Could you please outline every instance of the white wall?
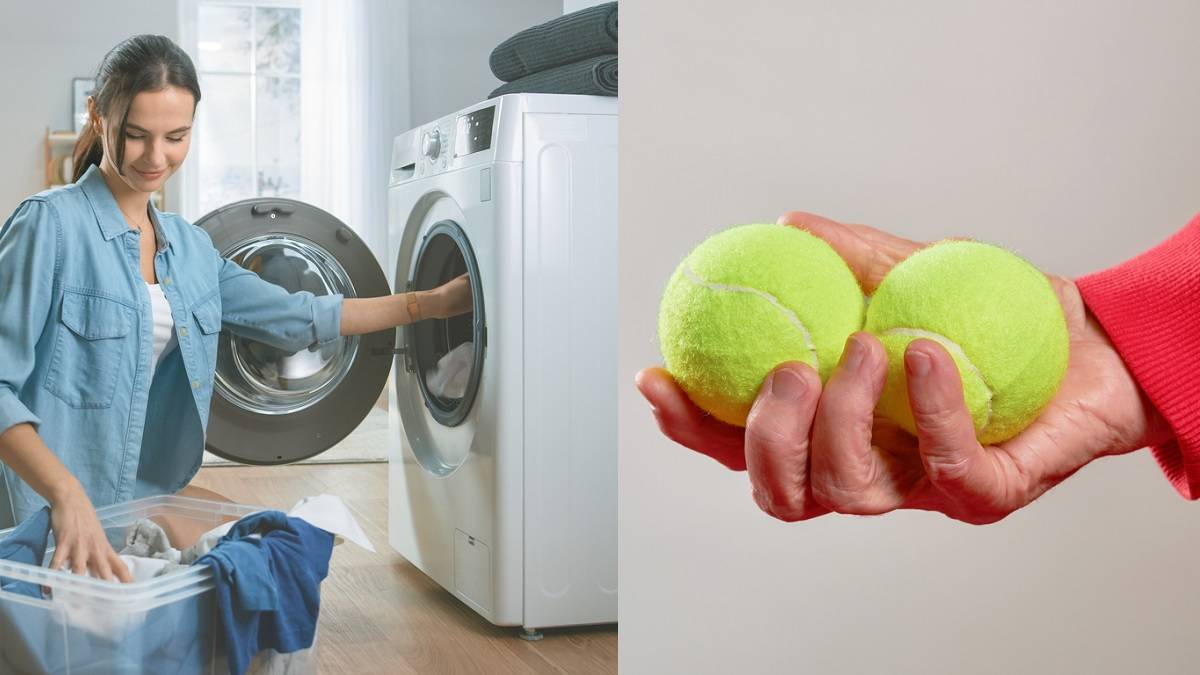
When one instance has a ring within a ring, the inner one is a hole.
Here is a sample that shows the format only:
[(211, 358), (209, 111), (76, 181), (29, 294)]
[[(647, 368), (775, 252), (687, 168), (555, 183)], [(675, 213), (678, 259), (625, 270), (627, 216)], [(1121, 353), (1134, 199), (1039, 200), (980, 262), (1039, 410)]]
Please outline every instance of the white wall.
[(676, 263), (706, 234), (729, 225), (769, 219), (788, 209), (808, 210), (925, 240), (963, 234), (1011, 246), (1045, 269), (1073, 276), (1127, 259), (1182, 226), (1200, 207), (1200, 126), (1197, 122), (1200, 4), (1178, 0), (1131, 5), (1120, 0), (958, 2), (953, 0), (817, 2), (659, 0), (625, 4), (622, 19), (620, 426), (621, 673), (1195, 673), (1195, 612), (1200, 603), (1200, 506), (1177, 497), (1146, 451), (1097, 462), (997, 526), (974, 527), (915, 511), (876, 518), (828, 517), (797, 525), (774, 521), (756, 510), (745, 478), (664, 439), (632, 382), (638, 368), (660, 362), (654, 328), (659, 294)]
[[(4, 102), (0, 116), (0, 158), (0, 211), (5, 219), (23, 198), (44, 189), (44, 135), (47, 124), (53, 130), (72, 129), (72, 77), (93, 77), (103, 56), (121, 40), (138, 33), (157, 33), (176, 39), (178, 33), (177, 6), (175, 2), (148, 2), (137, 0), (108, 0), (101, 2), (0, 2), (0, 83), (4, 83)], [(172, 200), (174, 186), (169, 186), (167, 199)]]
[(412, 119), (415, 124), (422, 124), (485, 99), (501, 82), (491, 74), (487, 59), (494, 48), (513, 34), (561, 15), (563, 10), (563, 0), (505, 0), (499, 3), (480, 0), (411, 0), (409, 35), (412, 73)]

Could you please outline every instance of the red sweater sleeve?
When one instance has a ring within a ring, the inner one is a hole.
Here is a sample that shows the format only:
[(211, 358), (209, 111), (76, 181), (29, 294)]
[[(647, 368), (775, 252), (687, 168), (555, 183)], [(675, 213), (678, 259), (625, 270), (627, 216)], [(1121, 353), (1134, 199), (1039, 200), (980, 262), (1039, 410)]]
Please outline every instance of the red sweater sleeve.
[(1118, 266), (1080, 278), (1076, 282), (1086, 305), (1104, 328), (1132, 374), (1173, 430), (1174, 438), (1168, 442), (1152, 447), (1152, 452), (1171, 483), (1186, 499), (1200, 499), (1200, 215), (1184, 228), (1157, 246)]

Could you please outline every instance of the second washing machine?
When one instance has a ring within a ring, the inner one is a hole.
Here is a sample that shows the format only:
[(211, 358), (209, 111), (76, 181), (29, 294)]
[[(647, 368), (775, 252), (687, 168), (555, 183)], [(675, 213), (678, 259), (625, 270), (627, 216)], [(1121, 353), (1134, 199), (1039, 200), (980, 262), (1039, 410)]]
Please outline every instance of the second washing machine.
[(389, 193), (389, 281), (394, 292), (430, 289), (464, 274), (471, 284), (473, 312), (450, 319), (421, 321), (397, 332), (389, 417), (392, 445), (389, 460), (389, 540), (397, 551), (492, 623), (524, 627), (528, 636), (542, 627), (615, 622), (617, 602), (617, 463), (616, 440), (617, 235), (617, 100), (603, 97), (525, 94), (494, 98), (396, 137)]

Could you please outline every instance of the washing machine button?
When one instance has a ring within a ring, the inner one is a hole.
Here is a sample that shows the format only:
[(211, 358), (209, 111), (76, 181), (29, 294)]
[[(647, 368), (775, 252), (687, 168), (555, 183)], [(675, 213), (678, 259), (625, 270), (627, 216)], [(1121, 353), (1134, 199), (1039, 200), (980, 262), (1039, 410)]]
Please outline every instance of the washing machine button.
[(423, 134), (422, 145), (422, 154), (432, 161), (436, 161), (440, 153), (441, 145), (440, 133), (436, 128)]

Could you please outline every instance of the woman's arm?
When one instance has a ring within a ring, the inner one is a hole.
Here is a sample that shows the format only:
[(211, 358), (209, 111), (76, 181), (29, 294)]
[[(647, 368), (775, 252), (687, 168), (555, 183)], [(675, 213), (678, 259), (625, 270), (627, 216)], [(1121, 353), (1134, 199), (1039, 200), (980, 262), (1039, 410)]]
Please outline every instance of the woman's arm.
[(107, 580), (133, 581), (124, 563), (113, 549), (84, 488), (47, 446), (31, 423), (19, 423), (0, 433), (0, 460), (49, 503), (51, 511), (51, 524), (56, 544), (50, 568), (56, 570), (68, 563), (75, 574), (89, 572), (94, 576)]
[(464, 274), (439, 287), (429, 290), (403, 293), (373, 298), (349, 298), (343, 300), (340, 324), (340, 334), (344, 336), (364, 334), (408, 324), (425, 319), (450, 317), (465, 313), (472, 310), (471, 291), (468, 277)]
[(130, 580), (127, 569), (109, 544), (85, 489), (45, 443), (34, 427), (42, 422), (18, 396), (34, 367), (34, 348), (51, 308), (51, 295), (58, 264), (58, 248), (62, 235), (57, 212), (51, 204), (32, 198), (23, 203), (0, 231), (0, 288), (3, 292), (0, 316), (0, 461), (49, 503), (56, 547), (52, 568), (70, 559), (75, 572), (89, 571), (100, 578)]
[(471, 311), (472, 303), (469, 277), (464, 274), (434, 289), (374, 298), (343, 298), (340, 294), (316, 295), (306, 290), (291, 292), (226, 258), (222, 258), (214, 247), (212, 252), (219, 266), (218, 279), (223, 323), (237, 334), (292, 352), (333, 341), (342, 336), (369, 333), (424, 319), (449, 317)]
[(76, 491), (82, 491), (81, 485), (46, 445), (31, 423), (19, 423), (0, 433), (0, 461), (9, 467), (52, 506)]

